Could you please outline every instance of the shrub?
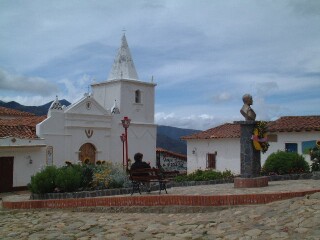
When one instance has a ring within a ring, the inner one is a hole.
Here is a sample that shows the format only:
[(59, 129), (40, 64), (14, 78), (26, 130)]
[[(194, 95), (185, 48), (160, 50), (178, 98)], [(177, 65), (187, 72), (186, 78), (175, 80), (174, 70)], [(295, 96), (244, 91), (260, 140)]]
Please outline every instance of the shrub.
[(310, 150), (310, 158), (312, 162), (313, 160), (313, 162), (311, 166), (311, 170), (314, 171), (320, 171), (320, 144), (318, 140), (317, 143), (315, 147)]
[(308, 163), (306, 161), (303, 156), (296, 153), (280, 151), (271, 154), (267, 159), (264, 165), (263, 164), (262, 173), (264, 175), (271, 175), (276, 174), (280, 175), (287, 174), (293, 174), (300, 173), (309, 172), (310, 168)]
[(320, 163), (318, 159), (318, 162), (313, 162), (311, 165), (311, 170), (312, 172), (316, 171), (320, 171)]
[(65, 192), (71, 192), (79, 190), (90, 189), (120, 188), (130, 186), (130, 182), (128, 178), (127, 174), (122, 165), (118, 164), (107, 163), (104, 161), (100, 161), (100, 165), (78, 164), (73, 164), (70, 162), (66, 162), (66, 166), (58, 168), (54, 166), (48, 166), (31, 177), (31, 183), (29, 184), (29, 188), (32, 193), (38, 193)]
[(109, 177), (109, 181), (108, 188), (117, 188), (128, 187), (130, 186), (130, 182), (128, 176), (126, 172), (126, 170), (124, 170), (122, 165), (120, 164), (113, 164), (115, 165), (111, 165), (111, 171)]
[(82, 189), (86, 189), (90, 188), (91, 185), (93, 180), (94, 166), (95, 165), (89, 164), (85, 164), (81, 165), (74, 165), (80, 167), (81, 177), (81, 182), (80, 186)]
[(75, 191), (79, 189), (81, 185), (81, 181), (82, 171), (81, 167), (74, 165), (70, 166), (68, 166), (62, 167), (58, 169), (55, 181), (56, 185), (56, 186), (60, 191), (65, 192), (71, 192)]
[(127, 174), (125, 170), (123, 170), (123, 166), (119, 164), (113, 164), (109, 162), (106, 162), (100, 165), (96, 166), (95, 165), (93, 176), (93, 187), (97, 189), (106, 188), (118, 188), (127, 187), (130, 185), (129, 180)]
[(29, 185), (29, 188), (32, 193), (35, 193), (40, 194), (54, 192), (54, 190), (56, 186), (55, 181), (57, 173), (57, 168), (54, 166), (47, 166), (39, 172), (34, 175), (31, 177), (31, 181)]
[(229, 179), (234, 177), (234, 176), (230, 170), (226, 170), (222, 172), (213, 170), (196, 170), (195, 172), (187, 175), (181, 175), (176, 177), (175, 180), (175, 181), (179, 182), (186, 181), (207, 181), (219, 179)]

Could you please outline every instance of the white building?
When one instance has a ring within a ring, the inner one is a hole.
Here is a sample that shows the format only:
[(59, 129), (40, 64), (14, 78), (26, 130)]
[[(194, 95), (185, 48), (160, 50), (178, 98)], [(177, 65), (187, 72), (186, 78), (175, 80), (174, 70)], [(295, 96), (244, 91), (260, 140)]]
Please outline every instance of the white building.
[(30, 177), (44, 164), (46, 144), (43, 138), (42, 140), (36, 136), (35, 125), (44, 119), (44, 117), (40, 117), (27, 113), (11, 109), (0, 107), (0, 192), (10, 191), (14, 188), (18, 190), (21, 187), (25, 187), (30, 181)]
[[(106, 81), (91, 85), (92, 93), (86, 95), (68, 107), (61, 106), (58, 98), (53, 102), (48, 112), (47, 118), (36, 125), (36, 135), (35, 140), (27, 139), (26, 141), (36, 142), (37, 152), (21, 147), (21, 157), (12, 148), (12, 139), (1, 140), (0, 148), (6, 149), (6, 153), (1, 150), (0, 156), (10, 157), (14, 166), (22, 164), (21, 167), (11, 169), (13, 178), (12, 187), (26, 186), (30, 181), (30, 177), (39, 170), (40, 166), (45, 164), (64, 165), (67, 160), (73, 163), (88, 161), (94, 163), (99, 160), (104, 161), (109, 161), (123, 164), (123, 144), (119, 136), (125, 132), (121, 122), (124, 117), (128, 117), (131, 121), (128, 131), (128, 156), (131, 160), (136, 152), (144, 153), (144, 160), (151, 162), (152, 167), (156, 165), (156, 127), (154, 120), (155, 88), (156, 84), (152, 82), (146, 82), (139, 80), (125, 36), (123, 35), (120, 47), (116, 56), (109, 76)], [(26, 171), (26, 161), (21, 158), (30, 158), (34, 160), (32, 164), (28, 162), (27, 166), (30, 171)]]
[[(182, 139), (187, 141), (187, 168), (188, 174), (198, 169), (215, 169), (221, 171), (228, 169), (235, 173), (240, 173), (240, 125), (233, 123), (227, 123), (205, 131), (188, 136), (183, 137)], [(295, 117), (282, 117), (277, 120), (268, 123), (268, 129), (269, 133), (268, 137), (270, 146), (268, 150), (265, 154), (261, 154), (261, 165), (263, 165), (265, 161), (270, 154), (279, 150), (296, 152), (304, 155), (306, 160), (310, 163), (310, 157), (308, 153), (309, 148), (315, 146), (316, 140), (320, 140), (320, 116), (297, 116)]]

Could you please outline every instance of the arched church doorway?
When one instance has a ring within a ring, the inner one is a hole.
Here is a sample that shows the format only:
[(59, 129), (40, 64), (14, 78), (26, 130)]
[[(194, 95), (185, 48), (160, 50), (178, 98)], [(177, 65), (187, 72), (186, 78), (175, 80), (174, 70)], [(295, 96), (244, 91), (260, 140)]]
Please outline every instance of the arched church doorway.
[(82, 145), (79, 150), (79, 159), (82, 163), (91, 164), (95, 164), (95, 155), (96, 149), (94, 145), (90, 143), (86, 143)]

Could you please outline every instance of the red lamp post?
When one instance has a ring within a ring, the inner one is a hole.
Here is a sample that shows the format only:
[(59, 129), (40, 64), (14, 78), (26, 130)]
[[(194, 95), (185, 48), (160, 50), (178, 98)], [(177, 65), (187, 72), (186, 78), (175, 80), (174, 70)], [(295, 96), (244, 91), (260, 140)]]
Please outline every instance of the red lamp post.
[(124, 134), (120, 135), (120, 138), (122, 142), (122, 148), (123, 152), (122, 150), (123, 156), (123, 169), (125, 166), (125, 155), (124, 151), (125, 153), (124, 144), (126, 141), (126, 135), (123, 133)]
[(132, 119), (129, 119), (126, 115), (121, 121), (123, 126), (125, 130), (125, 141), (126, 145), (125, 143), (126, 147), (126, 168), (128, 171), (128, 139), (127, 130), (130, 124), (131, 120)]

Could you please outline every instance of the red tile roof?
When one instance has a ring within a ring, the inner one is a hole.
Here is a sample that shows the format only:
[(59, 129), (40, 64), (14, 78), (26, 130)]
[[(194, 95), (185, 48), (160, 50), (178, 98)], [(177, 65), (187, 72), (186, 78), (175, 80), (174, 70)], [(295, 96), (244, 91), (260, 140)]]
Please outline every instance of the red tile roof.
[(225, 124), (218, 126), (214, 128), (209, 129), (205, 131), (201, 132), (191, 135), (182, 137), (181, 139), (185, 140), (194, 139), (203, 139), (222, 138), (239, 138), (240, 136), (240, 126), (239, 124), (229, 123), (225, 123)]
[(156, 152), (159, 153), (165, 153), (172, 156), (177, 157), (183, 160), (186, 160), (187, 158), (187, 156), (179, 153), (172, 152), (162, 148), (156, 148)]
[[(268, 132), (290, 132), (313, 131), (320, 131), (320, 116), (286, 116), (282, 117), (275, 121), (268, 122)], [(181, 140), (197, 139), (201, 139), (224, 138), (240, 138), (240, 125), (233, 123), (228, 123), (191, 135), (182, 137)]]
[(0, 106), (0, 117), (3, 116), (21, 117), (24, 116), (35, 116), (35, 114), (30, 113), (17, 110), (3, 107)]
[(46, 116), (33, 116), (29, 117), (23, 117), (12, 119), (0, 119), (0, 137), (11, 137), (24, 138), (33, 139), (37, 138), (36, 131), (36, 125), (45, 119), (46, 119)]
[(286, 117), (282, 117), (275, 121), (269, 123), (268, 126), (268, 131), (271, 132), (291, 132), (312, 131), (320, 131), (320, 116), (284, 116)]

